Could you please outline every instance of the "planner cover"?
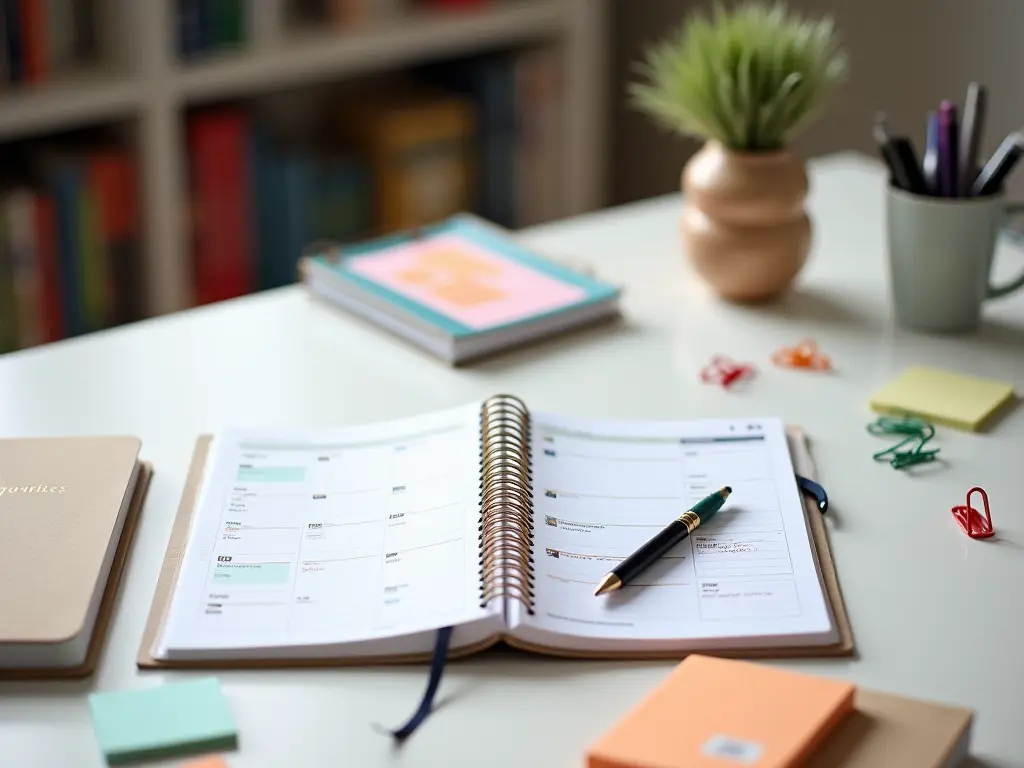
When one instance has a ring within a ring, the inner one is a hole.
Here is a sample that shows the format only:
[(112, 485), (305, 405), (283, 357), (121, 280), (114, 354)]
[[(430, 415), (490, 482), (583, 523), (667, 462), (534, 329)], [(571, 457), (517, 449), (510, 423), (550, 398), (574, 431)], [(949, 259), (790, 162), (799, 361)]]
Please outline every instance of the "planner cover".
[[(429, 654), (387, 655), (354, 658), (207, 660), (169, 661), (153, 658), (152, 651), (156, 639), (160, 636), (177, 580), (211, 440), (210, 436), (203, 436), (198, 441), (156, 589), (150, 613), (140, 646), (137, 663), (140, 668), (247, 668), (339, 666), (391, 663), (420, 663), (429, 659)], [(761, 648), (716, 652), (710, 655), (750, 657), (825, 656), (848, 655), (853, 651), (854, 643), (831, 555), (822, 515), (813, 502), (805, 499), (804, 505), (830, 609), (833, 613), (839, 640), (829, 645), (788, 648)], [(452, 658), (472, 654), (503, 640), (518, 647), (547, 655), (577, 658), (681, 658), (681, 652), (616, 652), (586, 653), (513, 642), (505, 637), (494, 637), (450, 654)], [(788, 435), (796, 472), (813, 478), (815, 473), (803, 431), (790, 427)]]

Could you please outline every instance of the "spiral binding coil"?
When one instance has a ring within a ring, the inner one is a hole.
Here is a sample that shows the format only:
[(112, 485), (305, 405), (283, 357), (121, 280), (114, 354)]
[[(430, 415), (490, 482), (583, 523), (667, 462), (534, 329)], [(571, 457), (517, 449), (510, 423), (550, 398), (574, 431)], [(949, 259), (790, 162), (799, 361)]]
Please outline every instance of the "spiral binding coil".
[(521, 400), (511, 395), (498, 395), (485, 400), (481, 410), (481, 524), (479, 529), (480, 557), (480, 592), (481, 608), (499, 596), (519, 600), (529, 612), (533, 612), (534, 584), (532, 551), (533, 535), (533, 513), (529, 411)]

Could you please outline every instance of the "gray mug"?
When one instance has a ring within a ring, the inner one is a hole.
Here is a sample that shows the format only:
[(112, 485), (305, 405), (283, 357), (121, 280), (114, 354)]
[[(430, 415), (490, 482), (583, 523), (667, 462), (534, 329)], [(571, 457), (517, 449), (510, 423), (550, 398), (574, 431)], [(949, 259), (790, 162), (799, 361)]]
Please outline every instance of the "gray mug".
[(1024, 286), (1024, 273), (1004, 285), (992, 286), (991, 270), (1000, 231), (1010, 216), (1024, 214), (1024, 203), (1007, 203), (1001, 195), (954, 199), (920, 196), (890, 187), (887, 196), (887, 236), (892, 296), (897, 322), (913, 330), (950, 333), (973, 331), (979, 326), (982, 306), (986, 300), (1004, 296)]

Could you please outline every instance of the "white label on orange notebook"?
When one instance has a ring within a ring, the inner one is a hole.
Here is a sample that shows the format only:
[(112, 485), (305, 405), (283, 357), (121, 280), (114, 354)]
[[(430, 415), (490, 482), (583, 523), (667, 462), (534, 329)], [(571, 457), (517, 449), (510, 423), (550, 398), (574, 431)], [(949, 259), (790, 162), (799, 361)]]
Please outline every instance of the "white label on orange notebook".
[(718, 734), (707, 740), (701, 750), (706, 756), (725, 759), (741, 765), (755, 765), (764, 751), (763, 745), (753, 742), (739, 739), (724, 735)]

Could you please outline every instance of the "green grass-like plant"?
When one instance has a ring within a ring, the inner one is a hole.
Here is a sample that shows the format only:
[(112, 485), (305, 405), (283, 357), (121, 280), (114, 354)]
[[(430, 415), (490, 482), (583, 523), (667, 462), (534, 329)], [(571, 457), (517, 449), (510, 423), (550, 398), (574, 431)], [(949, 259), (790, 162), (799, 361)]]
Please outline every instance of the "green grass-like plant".
[(710, 18), (698, 11), (671, 36), (651, 48), (639, 70), (647, 79), (629, 87), (636, 105), (657, 122), (679, 134), (714, 140), (738, 152), (769, 152), (783, 149), (819, 115), (832, 91), (846, 78), (847, 60), (837, 40), (832, 19), (812, 20), (788, 11), (784, 5), (747, 2), (730, 11), (716, 3)]

